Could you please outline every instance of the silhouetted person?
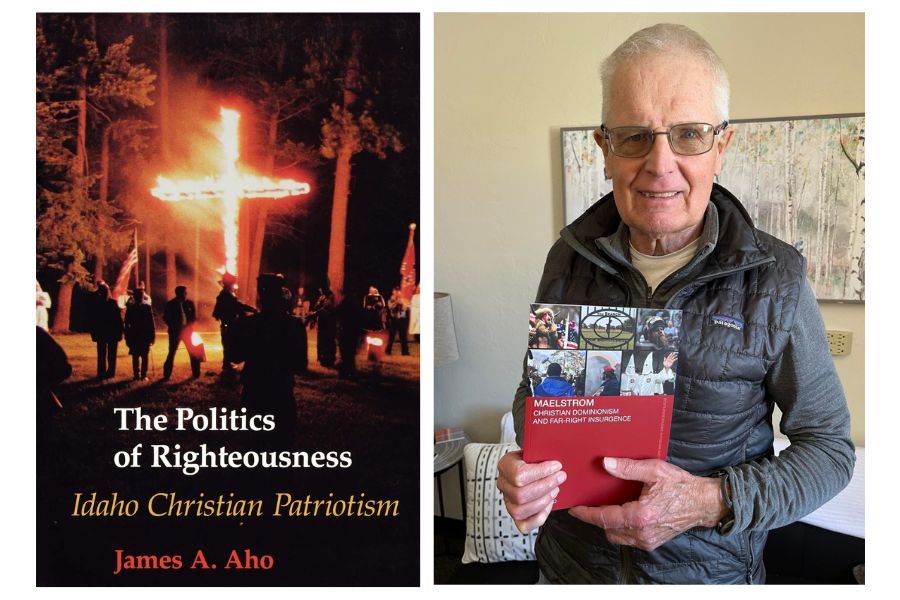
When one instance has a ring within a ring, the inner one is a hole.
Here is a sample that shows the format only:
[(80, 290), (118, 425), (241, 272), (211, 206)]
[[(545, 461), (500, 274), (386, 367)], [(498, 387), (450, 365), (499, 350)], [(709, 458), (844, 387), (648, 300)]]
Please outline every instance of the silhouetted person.
[(296, 405), (293, 391), (295, 374), (303, 374), (308, 367), (306, 330), (303, 321), (290, 315), (291, 295), (281, 275), (265, 274), (257, 278), (259, 313), (239, 320), (235, 327), (234, 362), (245, 362), (241, 375), (242, 391), (241, 402), (251, 414), (272, 414), (275, 418), (275, 430), (267, 439), (275, 446), (293, 443), (296, 418)]
[(61, 404), (53, 392), (53, 388), (71, 375), (72, 369), (64, 350), (46, 330), (38, 326), (36, 326), (36, 408), (39, 431), (45, 426), (49, 418), (56, 409), (61, 408)]
[(223, 372), (233, 371), (233, 330), (235, 325), (240, 318), (256, 313), (256, 308), (242, 303), (236, 298), (235, 291), (236, 280), (233, 275), (226, 273), (221, 282), (223, 287), (217, 297), (212, 316), (220, 322), (220, 328), (223, 351)]
[(390, 318), (389, 331), (389, 337), (385, 352), (388, 356), (391, 354), (395, 336), (399, 337), (402, 355), (409, 355), (408, 341), (409, 315), (409, 305), (407, 300), (401, 291), (400, 287), (394, 287), (391, 297), (388, 301), (388, 306)]
[(338, 343), (341, 360), (338, 366), (339, 377), (353, 379), (356, 374), (356, 357), (363, 329), (363, 308), (359, 306), (358, 296), (347, 294), (342, 300), (338, 306), (336, 313), (338, 324)]
[(122, 313), (116, 301), (110, 297), (110, 291), (108, 285), (101, 281), (95, 293), (90, 316), (90, 334), (97, 347), (97, 379), (103, 379), (112, 378), (115, 374), (118, 342), (122, 339), (123, 331)]
[(383, 316), (386, 305), (383, 297), (375, 286), (370, 286), (363, 302), (364, 314), (364, 322), (363, 326), (366, 330), (373, 331), (379, 331), (384, 329), (384, 318)]
[(39, 488), (42, 479), (46, 478), (47, 466), (51, 461), (58, 461), (60, 457), (53, 454), (49, 443), (53, 434), (52, 423), (52, 416), (63, 407), (52, 389), (70, 376), (72, 369), (64, 350), (47, 331), (36, 325), (36, 451), (35, 455)]
[(169, 339), (168, 344), (168, 352), (163, 369), (163, 379), (168, 380), (172, 372), (175, 354), (179, 345), (183, 340), (190, 359), (192, 377), (196, 378), (200, 377), (200, 360), (191, 351), (191, 336), (196, 318), (196, 310), (193, 302), (187, 299), (187, 287), (178, 285), (175, 289), (175, 297), (167, 302), (164, 311), (164, 320), (167, 326)]
[[(147, 305), (152, 307), (152, 299), (150, 295), (146, 292), (146, 287), (145, 282), (142, 281), (138, 284), (136, 289), (140, 289), (142, 292), (140, 299), (143, 303)], [(126, 300), (126, 308), (131, 305), (135, 303), (135, 297), (132, 291)]]
[(336, 352), (335, 336), (336, 338), (335, 303), (333, 292), (327, 287), (319, 288), (319, 296), (313, 308), (313, 313), (318, 324), (317, 347), (318, 362), (323, 366), (330, 368), (335, 366)]
[(146, 301), (146, 296), (142, 287), (132, 290), (132, 301), (127, 305), (124, 324), (124, 335), (132, 360), (133, 376), (134, 380), (146, 380), (150, 347), (155, 341), (155, 321), (151, 307)]
[(307, 323), (311, 308), (311, 304), (306, 295), (304, 286), (298, 286), (292, 311), (293, 315), (298, 317), (306, 323)]

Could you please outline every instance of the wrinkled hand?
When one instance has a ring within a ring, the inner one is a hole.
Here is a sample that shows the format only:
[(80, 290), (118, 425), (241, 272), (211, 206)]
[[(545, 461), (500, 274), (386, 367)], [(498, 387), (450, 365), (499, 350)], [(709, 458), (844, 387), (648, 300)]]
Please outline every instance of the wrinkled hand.
[(653, 550), (685, 531), (696, 526), (713, 527), (728, 513), (721, 496), (719, 479), (694, 476), (671, 464), (655, 459), (641, 460), (604, 458), (604, 467), (610, 474), (621, 479), (642, 481), (644, 485), (639, 499), (625, 504), (594, 507), (583, 506), (572, 508), (569, 514), (583, 521), (604, 529), (607, 538), (611, 543), (632, 546), (648, 551)]
[(521, 533), (527, 533), (543, 524), (552, 510), (555, 499), (559, 492), (559, 486), (567, 479), (560, 463), (556, 461), (549, 461), (531, 464), (523, 462), (521, 450), (505, 454), (498, 463), (498, 473), (497, 486), (503, 495), (507, 509)]

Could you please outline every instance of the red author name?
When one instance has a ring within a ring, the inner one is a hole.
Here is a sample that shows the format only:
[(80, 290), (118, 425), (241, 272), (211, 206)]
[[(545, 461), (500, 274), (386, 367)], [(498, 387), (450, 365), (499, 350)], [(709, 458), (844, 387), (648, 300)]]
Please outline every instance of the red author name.
[[(150, 571), (179, 570), (185, 568), (200, 570), (216, 570), (220, 564), (207, 557), (203, 550), (198, 549), (190, 559), (190, 563), (179, 554), (135, 554), (129, 553), (122, 549), (115, 549), (115, 567), (113, 574), (118, 575), (125, 571), (138, 571), (145, 570)], [(255, 553), (249, 549), (238, 550), (232, 549), (221, 567), (226, 570), (269, 570), (274, 567), (275, 561), (272, 555)]]

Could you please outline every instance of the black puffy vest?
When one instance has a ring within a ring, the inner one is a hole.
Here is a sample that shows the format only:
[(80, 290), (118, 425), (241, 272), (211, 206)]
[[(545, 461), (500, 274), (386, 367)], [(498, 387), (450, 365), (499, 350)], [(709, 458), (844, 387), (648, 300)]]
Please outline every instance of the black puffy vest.
[[(670, 297), (664, 306), (684, 310), (668, 461), (698, 476), (772, 454), (773, 436), (771, 417), (773, 401), (766, 397), (764, 382), (767, 372), (786, 347), (805, 273), (805, 261), (794, 248), (755, 228), (740, 203), (725, 189), (715, 184), (711, 198), (718, 214), (718, 236), (715, 248)], [(763, 575), (761, 561), (766, 532), (742, 532), (734, 536), (722, 536), (706, 528), (691, 529), (651, 553), (610, 545), (597, 530), (559, 511), (551, 514), (536, 543), (543, 572), (551, 579), (590, 582), (626, 582), (717, 583), (761, 582)], [(595, 240), (614, 234), (621, 221), (610, 193), (565, 230), (548, 255), (536, 302), (563, 304), (599, 304), (617, 306), (648, 306), (647, 298), (630, 284), (624, 269), (601, 250)]]

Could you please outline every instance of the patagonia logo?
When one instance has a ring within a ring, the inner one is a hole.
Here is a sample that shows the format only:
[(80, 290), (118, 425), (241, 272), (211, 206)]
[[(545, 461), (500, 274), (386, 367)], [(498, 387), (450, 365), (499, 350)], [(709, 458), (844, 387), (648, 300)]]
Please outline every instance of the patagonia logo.
[(744, 325), (743, 321), (724, 315), (712, 315), (711, 320), (712, 325), (725, 327), (739, 331), (743, 331)]

